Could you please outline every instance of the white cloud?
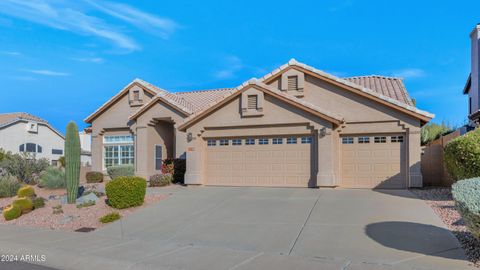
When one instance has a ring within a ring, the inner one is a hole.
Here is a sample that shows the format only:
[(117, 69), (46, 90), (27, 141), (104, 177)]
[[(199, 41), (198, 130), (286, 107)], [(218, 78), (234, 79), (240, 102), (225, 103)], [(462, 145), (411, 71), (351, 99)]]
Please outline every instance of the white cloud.
[(235, 76), (235, 72), (239, 71), (244, 68), (244, 66), (241, 59), (240, 58), (236, 56), (231, 55), (229, 56), (228, 56), (223, 59), (225, 68), (214, 73), (214, 77), (218, 79), (227, 79), (232, 78)]
[(156, 33), (163, 38), (167, 39), (178, 27), (177, 23), (170, 19), (157, 16), (142, 11), (125, 4), (105, 2), (103, 2), (103, 6), (97, 2), (94, 2), (90, 0), (84, 0), (94, 7), (103, 12), (109, 15), (126, 22), (146, 31), (152, 32)]
[(174, 21), (167, 19), (158, 17), (123, 4), (105, 2), (102, 6), (87, 0), (87, 2), (68, 2), (61, 0), (0, 0), (0, 13), (32, 22), (53, 28), (71, 32), (77, 34), (97, 37), (108, 41), (114, 44), (118, 47), (130, 51), (140, 50), (140, 46), (135, 40), (121, 31), (124, 27), (110, 24), (98, 17), (88, 15), (84, 10), (93, 7), (111, 16), (133, 25), (144, 30), (158, 32), (161, 37), (166, 38), (177, 29), (177, 25)]
[(416, 78), (423, 77), (426, 75), (425, 71), (421, 69), (415, 68), (408, 68), (406, 69), (398, 70), (393, 72), (392, 75), (396, 77), (400, 77), (406, 79)]
[(99, 57), (87, 57), (85, 58), (72, 58), (72, 60), (82, 62), (99, 63), (103, 63), (104, 61), (104, 59)]
[(69, 76), (70, 74), (68, 73), (55, 71), (43, 69), (38, 69), (40, 70), (24, 70), (34, 74), (49, 76)]
[(22, 54), (22, 53), (14, 51), (1, 51), (2, 54), (13, 56), (21, 56)]

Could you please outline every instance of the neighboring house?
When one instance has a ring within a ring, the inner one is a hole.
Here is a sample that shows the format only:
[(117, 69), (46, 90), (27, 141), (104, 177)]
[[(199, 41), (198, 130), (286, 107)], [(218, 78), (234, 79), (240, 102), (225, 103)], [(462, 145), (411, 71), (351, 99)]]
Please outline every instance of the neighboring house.
[(45, 120), (27, 113), (22, 112), (20, 113), (10, 113), (0, 114), (0, 148), (13, 153), (17, 153), (26, 152), (33, 155), (37, 158), (46, 158), (50, 160), (52, 165), (57, 165), (57, 161), (64, 153), (64, 136), (54, 128)]
[(471, 44), (471, 71), (465, 86), (463, 90), (463, 94), (468, 94), (469, 99), (468, 100), (468, 117), (470, 121), (470, 126), (478, 126), (480, 123), (480, 86), (480, 58), (480, 24), (477, 24), (470, 34)]
[(92, 129), (92, 169), (101, 171), (112, 165), (133, 163), (137, 174), (145, 177), (160, 172), (162, 158), (187, 158), (186, 184), (241, 186), (307, 187), (332, 186), (363, 188), (402, 188), (423, 186), (420, 168), (420, 127), (433, 118), (432, 114), (417, 109), (408, 94), (401, 79), (381, 76), (367, 76), (340, 78), (293, 60), (260, 79), (252, 79), (235, 88), (172, 93), (138, 79), (133, 81), (93, 113), (85, 119)]
[(81, 147), (81, 164), (84, 166), (91, 166), (91, 133), (87, 132), (88, 130), (87, 131), (83, 131), (79, 132), (80, 143)]

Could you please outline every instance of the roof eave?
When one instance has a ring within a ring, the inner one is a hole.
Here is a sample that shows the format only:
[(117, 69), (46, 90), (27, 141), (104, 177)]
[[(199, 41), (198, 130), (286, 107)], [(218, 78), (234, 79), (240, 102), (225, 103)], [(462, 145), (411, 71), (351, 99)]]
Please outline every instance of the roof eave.
[(469, 75), (466, 82), (464, 87), (463, 92), (464, 95), (469, 93), (471, 86), (471, 74), (469, 74)]

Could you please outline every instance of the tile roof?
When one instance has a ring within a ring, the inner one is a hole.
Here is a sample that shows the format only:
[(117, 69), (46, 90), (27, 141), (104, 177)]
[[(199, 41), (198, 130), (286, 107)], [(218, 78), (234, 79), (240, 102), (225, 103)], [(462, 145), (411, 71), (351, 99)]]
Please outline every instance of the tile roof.
[(386, 96), (411, 106), (415, 106), (414, 105), (406, 90), (401, 78), (380, 76), (376, 75), (372, 75), (368, 76), (359, 76), (342, 78), (351, 82), (361, 86), (372, 90), (384, 96)]
[[(253, 78), (245, 82), (235, 88), (229, 89), (225, 91), (223, 96), (210, 103), (204, 106), (207, 109), (213, 107), (218, 104), (223, 100), (239, 92), (249, 85), (255, 85), (267, 90), (275, 94), (292, 101), (298, 104), (315, 111), (339, 122), (343, 122), (344, 118), (340, 115), (324, 110), (317, 106), (302, 99), (297, 98), (289, 94), (283, 92), (271, 86), (267, 85), (261, 81), (255, 78)], [(205, 113), (206, 110), (199, 110), (188, 117), (184, 119), (183, 123), (181, 124), (180, 129), (185, 128), (192, 121), (198, 117)]]
[(192, 112), (196, 112), (201, 111), (209, 107), (210, 104), (215, 103), (223, 99), (223, 98), (234, 90), (233, 88), (219, 88), (221, 89), (199, 90), (188, 92), (178, 92), (174, 94), (178, 99), (187, 104), (191, 108)]
[(61, 137), (64, 138), (63, 134), (50, 125), (49, 122), (43, 119), (28, 113), (24, 112), (16, 112), (12, 113), (8, 113), (0, 114), (0, 128), (2, 128), (19, 121), (32, 121), (36, 122), (41, 123), (47, 126)]
[(33, 121), (47, 124), (49, 123), (45, 120), (31, 114), (23, 112), (15, 112), (13, 113), (8, 113), (0, 114), (0, 127), (4, 126), (9, 124), (20, 120)]
[(419, 114), (427, 118), (433, 118), (434, 114), (421, 110), (412, 105), (406, 103), (385, 95), (376, 91), (345, 79), (338, 77), (328, 73), (305, 64), (299, 62), (292, 58), (288, 63), (283, 65), (261, 78), (260, 80), (263, 81), (267, 80), (279, 74), (284, 70), (291, 67), (298, 67), (316, 74), (321, 77), (327, 78), (349, 87), (353, 88), (366, 94), (373, 97), (378, 98), (384, 101), (407, 110), (414, 113)]

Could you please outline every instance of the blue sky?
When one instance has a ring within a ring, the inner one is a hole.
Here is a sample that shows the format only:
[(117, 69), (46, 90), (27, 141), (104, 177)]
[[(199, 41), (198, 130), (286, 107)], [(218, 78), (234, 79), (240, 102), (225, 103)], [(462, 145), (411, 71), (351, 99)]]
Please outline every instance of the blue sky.
[(480, 1), (464, 1), (460, 4), (452, 4), (448, 1), (394, 1), (369, 0), (283, 1), (108, 1), (82, 0), (74, 1), (52, 0), (1, 0), (0, 5), (0, 79), (2, 83), (0, 112), (26, 111), (46, 119), (62, 131), (70, 119), (76, 121), (81, 128), (86, 126), (83, 119), (135, 78), (141, 78), (158, 86), (173, 91), (233, 87), (252, 77), (260, 77), (292, 58), (338, 76), (368, 75), (372, 74), (403, 77), (409, 93), (417, 100), (418, 107), (436, 114), (435, 122), (445, 121), (459, 126), (466, 121), (467, 101), (462, 90), (470, 69), (470, 53), (469, 34), (479, 19)]

